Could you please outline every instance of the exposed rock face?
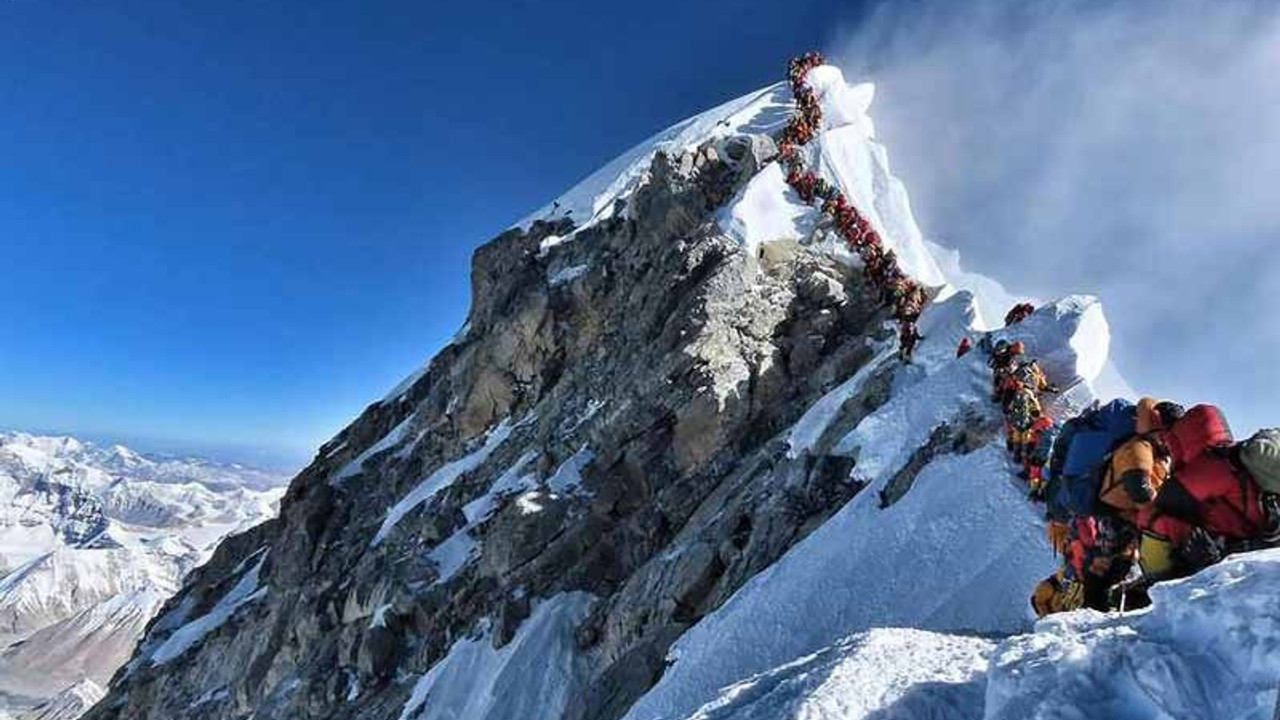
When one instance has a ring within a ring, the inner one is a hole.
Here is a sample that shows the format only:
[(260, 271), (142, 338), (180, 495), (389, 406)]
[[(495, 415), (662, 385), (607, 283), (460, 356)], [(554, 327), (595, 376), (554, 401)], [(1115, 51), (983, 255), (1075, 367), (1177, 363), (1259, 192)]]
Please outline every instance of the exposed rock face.
[[(826, 454), (828, 444), (793, 458), (778, 435), (820, 396), (872, 360), (890, 331), (857, 272), (803, 245), (775, 243), (757, 255), (719, 233), (713, 215), (775, 152), (768, 136), (725, 138), (675, 156), (659, 153), (625, 211), (576, 232), (565, 222), (536, 222), (527, 230), (510, 230), (477, 251), (472, 270), (473, 302), (467, 329), (402, 393), (370, 406), (293, 481), (278, 519), (227, 541), (156, 619), (133, 661), (114, 680), (108, 697), (86, 716), (98, 720), (200, 718), (399, 718), (413, 686), (404, 682), (426, 672), (460, 639), (487, 630), (496, 647), (511, 641), (539, 599), (577, 590), (596, 598), (574, 636), (594, 671), (584, 690), (571, 696), (564, 716), (582, 720), (616, 719), (660, 676), (667, 649), (679, 635), (818, 525), (860, 489), (850, 457)], [(886, 375), (844, 409), (836, 429), (885, 402), (890, 381)], [(165, 663), (157, 661), (157, 649), (177, 638), (195, 638)], [(932, 453), (965, 444), (950, 435)]]

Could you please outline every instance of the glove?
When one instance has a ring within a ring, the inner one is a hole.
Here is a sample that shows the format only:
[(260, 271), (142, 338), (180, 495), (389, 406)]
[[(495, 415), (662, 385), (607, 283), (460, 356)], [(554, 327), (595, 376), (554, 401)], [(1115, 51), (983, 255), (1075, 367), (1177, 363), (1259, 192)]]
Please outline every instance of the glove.
[(1195, 571), (1216, 564), (1222, 560), (1226, 550), (1225, 543), (1223, 539), (1213, 535), (1202, 528), (1197, 527), (1193, 529), (1190, 535), (1181, 548), (1179, 554), (1190, 570)]
[(1261, 540), (1268, 546), (1274, 546), (1280, 543), (1280, 495), (1272, 493), (1262, 493), (1261, 504), (1266, 521)]

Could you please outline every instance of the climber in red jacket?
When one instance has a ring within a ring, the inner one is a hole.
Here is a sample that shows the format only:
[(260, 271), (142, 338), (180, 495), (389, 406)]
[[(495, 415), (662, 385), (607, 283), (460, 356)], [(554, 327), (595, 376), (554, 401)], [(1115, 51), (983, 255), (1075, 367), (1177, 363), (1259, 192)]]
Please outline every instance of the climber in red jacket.
[(1020, 323), (1035, 312), (1035, 306), (1029, 303), (1019, 303), (1009, 310), (1005, 318), (1005, 327), (1012, 326)]

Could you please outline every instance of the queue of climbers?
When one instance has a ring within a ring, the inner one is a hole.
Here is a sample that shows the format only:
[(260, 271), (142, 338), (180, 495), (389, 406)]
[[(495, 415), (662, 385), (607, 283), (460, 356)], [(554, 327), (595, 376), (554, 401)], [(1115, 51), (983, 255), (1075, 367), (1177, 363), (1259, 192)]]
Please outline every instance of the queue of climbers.
[[(1190, 575), (1232, 553), (1280, 545), (1280, 429), (1261, 431), (1245, 441), (1235, 441), (1223, 412), (1206, 403), (1186, 409), (1174, 402), (1145, 398), (1136, 403), (1121, 399), (1095, 404), (1073, 418), (1056, 418), (1043, 407), (1044, 395), (1058, 392), (1021, 342), (998, 341), (990, 349), (994, 399), (1005, 412), (1007, 445), (1030, 487), (1031, 497), (1045, 504), (1049, 542), (1064, 561), (1062, 567), (1036, 587), (1030, 602), (1039, 616), (1086, 607), (1103, 611), (1141, 607), (1148, 602), (1146, 590), (1153, 583)], [(1010, 310), (1006, 324), (1018, 324), (1035, 311), (1026, 303)]]
[(807, 204), (820, 204), (822, 212), (834, 222), (837, 231), (861, 260), (866, 280), (879, 294), (881, 302), (890, 308), (898, 325), (899, 355), (903, 361), (910, 362), (916, 347), (922, 338), (916, 324), (929, 298), (924, 289), (903, 271), (893, 250), (886, 248), (880, 236), (867, 219), (838, 188), (804, 167), (801, 149), (813, 139), (821, 128), (822, 112), (818, 97), (807, 82), (808, 72), (824, 63), (820, 53), (811, 52), (790, 61), (788, 76), (797, 109), (780, 136), (779, 156), (787, 171), (786, 181)]
[[(1030, 601), (1038, 616), (1086, 607), (1104, 611), (1139, 607), (1147, 602), (1146, 589), (1153, 583), (1192, 574), (1231, 553), (1280, 544), (1280, 429), (1265, 430), (1237, 443), (1220, 409), (1208, 404), (1186, 409), (1174, 402), (1145, 398), (1136, 404), (1122, 399), (1095, 404), (1073, 418), (1054, 417), (1043, 397), (1060, 392), (1021, 342), (1002, 340), (991, 345), (988, 335), (980, 345), (990, 356), (993, 399), (1004, 410), (1007, 447), (1029, 485), (1031, 498), (1045, 504), (1049, 542), (1064, 562), (1059, 570), (1038, 585)], [(805, 167), (801, 151), (821, 130), (822, 113), (818, 97), (807, 81), (809, 72), (823, 63), (822, 55), (811, 52), (791, 61), (788, 74), (797, 109), (779, 138), (779, 154), (789, 184), (807, 204), (818, 204), (863, 263), (865, 277), (898, 322), (899, 356), (908, 363), (921, 337), (916, 324), (929, 298), (922, 287), (902, 270), (893, 251), (840, 190)], [(1036, 312), (1032, 303), (1018, 303), (1005, 315), (1006, 326), (1018, 325)], [(955, 354), (963, 358), (975, 345), (966, 336)]]

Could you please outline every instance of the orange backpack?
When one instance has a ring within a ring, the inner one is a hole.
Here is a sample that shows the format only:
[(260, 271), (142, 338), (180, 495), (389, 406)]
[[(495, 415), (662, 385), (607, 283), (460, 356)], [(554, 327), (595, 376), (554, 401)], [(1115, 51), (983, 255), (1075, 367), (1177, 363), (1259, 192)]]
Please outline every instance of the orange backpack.
[(1136, 436), (1126, 442), (1113, 452), (1109, 460), (1105, 465), (1099, 495), (1101, 501), (1124, 513), (1132, 513), (1152, 503), (1170, 472), (1170, 461), (1168, 456), (1150, 436)]

